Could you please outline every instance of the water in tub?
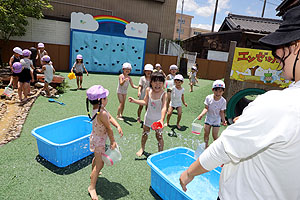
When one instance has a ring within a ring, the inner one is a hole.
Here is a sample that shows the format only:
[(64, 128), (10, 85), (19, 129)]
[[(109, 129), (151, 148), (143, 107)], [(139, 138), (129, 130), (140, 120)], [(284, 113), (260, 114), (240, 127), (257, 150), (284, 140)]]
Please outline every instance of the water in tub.
[[(217, 177), (214, 178), (213, 176), (218, 176), (219, 172), (215, 173), (213, 172), (209, 172), (200, 176), (196, 176), (193, 181), (188, 184), (187, 187), (187, 192), (186, 190), (187, 195), (193, 199), (202, 200), (216, 200), (218, 196), (219, 186), (218, 182), (219, 178)], [(181, 188), (179, 181), (179, 178), (182, 172), (186, 170), (189, 167), (181, 166), (171, 166), (173, 167), (168, 167), (162, 170), (168, 177), (169, 179), (176, 187)], [(215, 180), (217, 181), (212, 181)]]

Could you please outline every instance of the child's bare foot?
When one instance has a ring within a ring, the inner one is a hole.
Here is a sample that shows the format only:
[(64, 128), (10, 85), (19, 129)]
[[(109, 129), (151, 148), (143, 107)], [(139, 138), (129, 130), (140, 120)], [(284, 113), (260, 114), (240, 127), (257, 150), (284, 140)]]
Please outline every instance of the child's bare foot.
[(139, 157), (141, 157), (143, 155), (144, 151), (142, 148), (135, 154)]
[(181, 127), (178, 123), (177, 125), (177, 129), (181, 129)]
[(141, 123), (141, 120), (139, 116), (137, 119), (138, 124), (139, 123)]
[(169, 124), (167, 123), (165, 123), (164, 126), (165, 127), (169, 126)]
[(115, 117), (119, 120), (123, 121), (124, 120), (123, 117), (119, 116)]
[(88, 191), (90, 195), (92, 200), (98, 200), (98, 195), (97, 197), (96, 189), (94, 189), (96, 188), (92, 189), (89, 187), (88, 186)]

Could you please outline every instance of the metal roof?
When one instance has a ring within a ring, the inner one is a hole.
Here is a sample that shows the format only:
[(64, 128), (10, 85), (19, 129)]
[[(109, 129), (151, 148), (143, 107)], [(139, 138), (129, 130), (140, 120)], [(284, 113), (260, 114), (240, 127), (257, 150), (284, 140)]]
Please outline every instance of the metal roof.
[(240, 30), (250, 32), (267, 34), (273, 32), (277, 29), (278, 29), (280, 24), (283, 20), (272, 19), (268, 18), (254, 17), (249, 16), (237, 15), (229, 13), (228, 15), (223, 22), (218, 32), (222, 31), (231, 30)]

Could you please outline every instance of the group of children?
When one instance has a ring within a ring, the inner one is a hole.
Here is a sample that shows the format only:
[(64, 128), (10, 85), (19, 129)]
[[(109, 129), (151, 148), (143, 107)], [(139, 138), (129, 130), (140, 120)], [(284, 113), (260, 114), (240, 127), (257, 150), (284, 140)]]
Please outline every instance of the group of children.
[[(45, 80), (44, 89), (48, 97), (50, 97), (50, 93), (48, 85), (52, 81), (55, 70), (52, 65), (51, 60), (47, 52), (43, 43), (39, 43), (37, 53), (34, 47), (27, 49), (22, 50), (20, 47), (13, 48), (13, 54), (10, 59), (9, 63), (11, 71), (11, 75), (10, 82), (8, 86), (14, 88), (18, 88), (18, 96), (20, 102), (26, 102), (30, 93), (30, 83), (36, 81), (35, 74), (36, 76), (36, 72), (45, 73)], [(41, 69), (37, 69), (36, 61), (39, 61)]]

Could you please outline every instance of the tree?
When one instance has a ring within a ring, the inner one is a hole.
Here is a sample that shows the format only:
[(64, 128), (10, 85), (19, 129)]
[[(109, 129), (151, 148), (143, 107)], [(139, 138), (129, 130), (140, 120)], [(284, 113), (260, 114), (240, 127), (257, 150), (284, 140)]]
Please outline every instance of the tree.
[(38, 19), (43, 18), (42, 9), (53, 9), (48, 0), (0, 0), (0, 36), (5, 42), (8, 41), (11, 36), (21, 36), (25, 35), (26, 31), (25, 27), (28, 25), (27, 17), (32, 17)]

